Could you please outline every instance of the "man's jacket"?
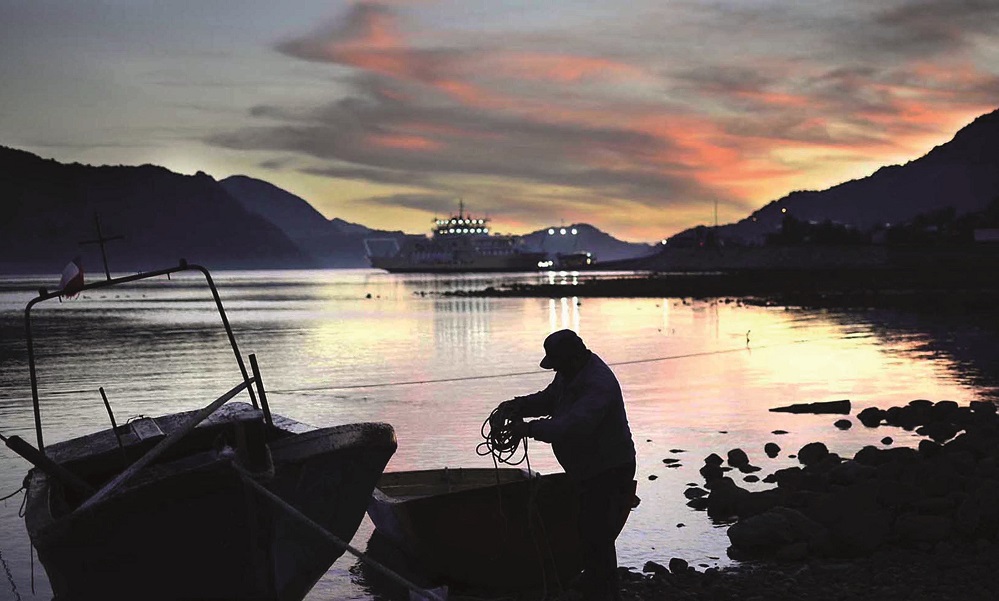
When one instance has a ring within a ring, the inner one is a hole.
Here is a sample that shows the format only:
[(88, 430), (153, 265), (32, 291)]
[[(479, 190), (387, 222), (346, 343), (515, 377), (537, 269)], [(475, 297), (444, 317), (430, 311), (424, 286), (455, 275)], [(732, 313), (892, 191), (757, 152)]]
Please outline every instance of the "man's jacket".
[(627, 419), (620, 385), (610, 368), (592, 351), (589, 360), (570, 382), (566, 382), (562, 374), (557, 373), (553, 381), (543, 390), (533, 394), (513, 399), (516, 405), (516, 413), (523, 417), (548, 417), (530, 422), (529, 433), (531, 437), (552, 444), (555, 456), (567, 474), (576, 481), (584, 480), (606, 470), (635, 460), (635, 448)]

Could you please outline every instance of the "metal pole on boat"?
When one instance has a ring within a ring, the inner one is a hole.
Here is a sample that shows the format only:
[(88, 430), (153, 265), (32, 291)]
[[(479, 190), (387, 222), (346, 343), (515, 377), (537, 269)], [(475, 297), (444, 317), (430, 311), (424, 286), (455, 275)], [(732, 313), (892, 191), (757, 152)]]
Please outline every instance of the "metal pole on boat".
[(5, 437), (0, 433), (0, 441), (4, 442), (6, 446), (26, 460), (77, 493), (87, 496), (93, 494), (93, 488), (78, 476), (52, 460), (18, 436)]
[(104, 405), (109, 416), (112, 427), (112, 431), (115, 437), (122, 455), (123, 463), (127, 461), (127, 459), (124, 447), (113, 412), (103, 386), (98, 388), (103, 401)]
[[(205, 277), (211, 291), (236, 359), (237, 363), (245, 381), (248, 383), (250, 379), (242, 357), (240, 353), (230, 324), (228, 320), (219, 294), (212, 278), (207, 269), (199, 265), (188, 265), (185, 260), (181, 260), (181, 264), (184, 268), (189, 267), (201, 271)], [(259, 408), (257, 400), (252, 388), (248, 386), (247, 389), (253, 408)]]
[(234, 467), (245, 482), (266, 498), (295, 518), (307, 525), (328, 541), (352, 554), (360, 560), (379, 571), (398, 584), (403, 586), (419, 599), (427, 599), (433, 601), (448, 601), (446, 592), (442, 595), (437, 589), (433, 590), (424, 589), (411, 582), (400, 575), (338, 537), (277, 495), (252, 478), (248, 473), (233, 462)]
[(265, 421), (268, 425), (273, 426), (273, 422), (266, 398), (266, 394), (256, 359), (255, 354), (250, 354), (249, 359), (254, 380), (256, 384), (258, 394)]

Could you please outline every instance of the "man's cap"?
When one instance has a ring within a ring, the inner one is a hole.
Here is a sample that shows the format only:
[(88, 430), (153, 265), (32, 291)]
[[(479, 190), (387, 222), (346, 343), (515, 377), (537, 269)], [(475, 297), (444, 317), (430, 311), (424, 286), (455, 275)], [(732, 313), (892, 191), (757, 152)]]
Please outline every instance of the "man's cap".
[(546, 354), (540, 363), (540, 367), (547, 369), (551, 369), (554, 365), (553, 361), (562, 358), (574, 357), (579, 355), (586, 351), (586, 346), (578, 335), (573, 331), (569, 329), (562, 329), (551, 334), (544, 340), (544, 347)]

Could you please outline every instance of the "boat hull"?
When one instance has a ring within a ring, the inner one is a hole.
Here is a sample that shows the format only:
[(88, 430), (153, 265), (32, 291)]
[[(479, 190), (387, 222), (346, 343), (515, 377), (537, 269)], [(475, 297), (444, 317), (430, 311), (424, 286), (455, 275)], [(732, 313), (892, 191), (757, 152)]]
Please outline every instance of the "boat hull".
[(578, 503), (575, 486), (564, 473), (530, 478), (520, 469), (474, 469), (469, 470), (434, 470), (383, 474), (373, 494), (368, 513), (378, 532), (413, 558), (433, 576), (469, 586), (498, 589), (526, 589), (544, 585), (565, 587), (583, 568), (577, 531)]
[(521, 253), (516, 255), (500, 256), (491, 257), (487, 256), (470, 258), (464, 260), (424, 261), (415, 260), (405, 257), (369, 257), (372, 267), (385, 270), (391, 273), (487, 273), (510, 272), (526, 272), (537, 271), (539, 262), (544, 260), (546, 253)]
[[(25, 517), (27, 529), (58, 600), (93, 599), (236, 599), (289, 601), (301, 599), (345, 550), (333, 546), (251, 489), (232, 465), (231, 456), (208, 449), (156, 466), (136, 483), (83, 511), (67, 512), (63, 488), (38, 469), (30, 471)], [(396, 447), (393, 429), (386, 424), (352, 424), (316, 430), (282, 433), (267, 443), (268, 465), (253, 476), (259, 482), (341, 539), (349, 541), (360, 523), (373, 487)]]

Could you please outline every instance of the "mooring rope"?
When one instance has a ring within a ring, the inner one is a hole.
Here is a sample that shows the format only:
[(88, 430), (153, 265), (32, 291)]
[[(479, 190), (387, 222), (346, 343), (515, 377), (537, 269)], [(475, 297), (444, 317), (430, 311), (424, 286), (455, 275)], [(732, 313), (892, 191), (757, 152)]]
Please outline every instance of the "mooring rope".
[(3, 567), (12, 590), (14, 597), (17, 601), (21, 601), (21, 597), (17, 589), (16, 583), (14, 579), (13, 575), (8, 565), (6, 560), (3, 558), (2, 551), (0, 551), (0, 563)]
[(446, 601), (446, 594), (444, 598), (435, 591), (424, 589), (411, 582), (400, 575), (338, 537), (277, 495), (253, 479), (252, 475), (247, 472), (241, 467), (233, 463), (234, 468), (245, 483), (283, 510), (309, 527), (319, 535), (339, 548), (349, 552), (363, 562), (379, 571), (418, 596), (435, 601)]
[[(376, 383), (348, 385), (329, 385), (295, 388), (268, 390), (268, 394), (304, 394), (334, 390), (347, 390), (444, 383), (503, 378), (532, 375), (538, 375), (546, 373), (538, 370), (433, 379), (396, 381)], [(624, 366), (673, 360), (734, 353), (802, 343), (813, 342), (820, 339), (799, 339), (790, 341), (765, 345), (744, 346), (708, 351), (702, 351), (681, 354), (607, 363), (608, 366)]]
[(3, 502), (15, 496), (21, 492), (25, 490), (25, 486), (22, 485), (19, 489), (3, 497), (0, 497), (0, 502)]

